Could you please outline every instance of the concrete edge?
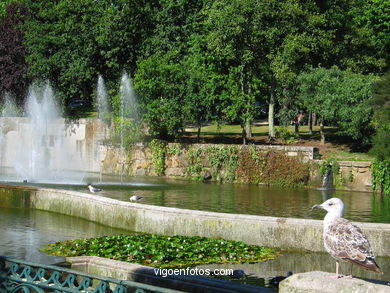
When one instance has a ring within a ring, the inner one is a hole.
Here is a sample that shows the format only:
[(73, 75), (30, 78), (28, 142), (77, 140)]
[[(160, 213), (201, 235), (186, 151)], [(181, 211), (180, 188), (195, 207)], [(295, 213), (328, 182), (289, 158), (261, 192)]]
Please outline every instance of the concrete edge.
[(279, 293), (326, 293), (341, 292), (347, 293), (351, 292), (384, 293), (390, 293), (390, 283), (388, 282), (368, 279), (356, 278), (355, 277), (351, 279), (345, 278), (334, 279), (329, 277), (334, 276), (334, 274), (326, 272), (314, 271), (315, 272), (310, 272), (294, 274), (282, 281), (279, 285)]
[[(30, 206), (37, 209), (45, 210), (79, 217), (105, 225), (137, 232), (171, 235), (201, 236), (243, 241), (245, 243), (287, 250), (304, 250), (316, 252), (325, 252), (322, 237), (322, 221), (318, 220), (270, 217), (250, 215), (220, 213), (147, 205), (137, 203), (125, 202), (96, 195), (72, 191), (47, 188), (31, 187)], [(362, 228), (369, 239), (376, 255), (381, 256), (390, 256), (390, 224), (360, 223), (355, 223)], [(24, 188), (22, 187), (7, 186), (11, 188)]]

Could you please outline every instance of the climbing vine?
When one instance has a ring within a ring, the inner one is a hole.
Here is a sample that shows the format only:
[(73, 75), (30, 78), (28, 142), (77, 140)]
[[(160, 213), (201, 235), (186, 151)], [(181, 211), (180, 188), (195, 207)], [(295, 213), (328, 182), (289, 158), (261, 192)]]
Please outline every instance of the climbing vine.
[[(320, 173), (323, 177), (326, 173), (331, 172), (333, 177), (333, 183), (335, 187), (341, 187), (345, 185), (345, 181), (340, 170), (340, 166), (337, 160), (333, 159), (334, 158), (330, 158), (325, 160), (320, 164)], [(350, 174), (349, 179), (352, 183), (353, 179), (353, 173), (352, 176)]]
[(375, 159), (371, 166), (372, 176), (372, 182), (373, 190), (377, 190), (384, 194), (389, 195), (390, 195), (390, 160), (381, 160)]
[[(152, 162), (154, 170), (157, 175), (163, 175), (165, 170), (165, 161), (168, 156), (176, 156), (183, 155), (186, 163), (185, 172), (186, 176), (190, 179), (197, 180), (204, 180), (207, 174), (211, 175), (212, 180), (217, 181), (233, 182), (235, 181), (258, 184), (289, 186), (289, 187), (306, 184), (309, 179), (310, 164), (302, 162), (299, 158), (288, 156), (285, 152), (270, 150), (265, 151), (257, 148), (253, 145), (248, 146), (220, 145), (194, 145), (186, 149), (183, 145), (177, 144), (172, 144), (168, 145), (158, 140), (152, 140), (149, 145), (152, 155)], [(339, 172), (337, 168), (337, 164), (333, 163), (334, 172)]]
[(154, 139), (149, 143), (150, 150), (151, 148), (152, 158), (152, 162), (155, 173), (160, 176), (164, 174), (165, 166), (166, 145), (165, 143), (160, 140)]
[(187, 151), (187, 157), (188, 165), (186, 169), (186, 173), (188, 177), (198, 180), (203, 178), (203, 174), (206, 170), (206, 166), (210, 167), (212, 177), (219, 181), (234, 181), (236, 176), (235, 175), (238, 164), (238, 146), (217, 146), (213, 145), (211, 146), (197, 146)]

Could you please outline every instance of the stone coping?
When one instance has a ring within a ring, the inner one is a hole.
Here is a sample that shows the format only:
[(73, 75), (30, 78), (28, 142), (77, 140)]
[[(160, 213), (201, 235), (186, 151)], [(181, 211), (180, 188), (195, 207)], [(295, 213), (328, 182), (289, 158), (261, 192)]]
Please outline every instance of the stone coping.
[[(243, 241), (245, 243), (287, 250), (303, 250), (317, 252), (325, 252), (322, 237), (322, 220), (317, 220), (261, 216), (212, 212), (156, 206), (129, 202), (125, 202), (97, 195), (72, 191), (48, 188), (28, 187), (31, 191), (29, 206), (33, 208), (79, 217), (105, 225), (137, 232), (171, 235), (201, 236)], [(355, 224), (361, 227), (369, 239), (374, 251), (377, 256), (390, 256), (390, 224), (364, 223)]]
[(335, 274), (324, 272), (315, 271), (313, 272), (294, 274), (282, 281), (279, 285), (279, 293), (332, 293), (336, 292), (345, 293), (390, 293), (390, 283), (388, 282), (357, 278), (351, 278), (353, 279), (343, 278), (335, 279), (329, 278)]

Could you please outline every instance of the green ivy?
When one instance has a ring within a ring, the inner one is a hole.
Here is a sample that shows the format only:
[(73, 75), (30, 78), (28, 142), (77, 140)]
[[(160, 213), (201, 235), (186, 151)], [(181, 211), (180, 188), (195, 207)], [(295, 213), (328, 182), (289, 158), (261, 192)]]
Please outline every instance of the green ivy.
[(164, 174), (165, 168), (165, 166), (166, 144), (160, 140), (156, 139), (153, 139), (149, 144), (150, 150), (151, 148), (152, 158), (152, 162), (155, 173), (160, 176)]
[(186, 174), (191, 178), (198, 180), (203, 179), (202, 173), (206, 171), (205, 164), (210, 166), (212, 177), (220, 181), (234, 181), (237, 167), (238, 167), (238, 147), (234, 146), (217, 146), (213, 145), (211, 146), (196, 146), (188, 151), (187, 154), (188, 167), (186, 169)]
[(270, 260), (275, 258), (279, 255), (274, 249), (252, 245), (248, 245), (240, 241), (233, 241), (194, 236), (193, 237), (183, 236), (165, 236), (159, 235), (147, 234), (145, 235), (125, 235), (109, 236), (87, 239), (70, 240), (60, 241), (53, 244), (49, 244), (47, 248), (43, 249), (46, 253), (62, 256), (98, 256), (123, 261), (158, 267), (165, 267), (191, 265), (213, 263), (237, 263), (260, 262)]
[(200, 147), (195, 147), (193, 148), (188, 150), (186, 156), (188, 164), (185, 171), (186, 174), (189, 178), (197, 180), (201, 180), (203, 178), (202, 173), (206, 170), (203, 163), (202, 164), (203, 149)]
[(178, 143), (174, 144), (168, 144), (166, 147), (166, 151), (167, 155), (176, 156), (180, 155), (182, 151), (183, 147), (179, 144)]
[[(335, 187), (341, 187), (345, 185), (345, 181), (340, 171), (340, 166), (337, 160), (332, 158), (331, 158), (324, 160), (320, 165), (320, 170), (321, 176), (324, 176), (328, 171), (329, 169), (332, 173), (333, 177), (333, 182)], [(351, 177), (349, 177), (350, 179), (351, 181)], [(352, 179), (353, 181), (353, 176)]]
[(371, 166), (372, 176), (372, 181), (373, 191), (378, 190), (382, 193), (388, 195), (390, 195), (390, 160), (383, 160), (375, 159), (372, 164)]

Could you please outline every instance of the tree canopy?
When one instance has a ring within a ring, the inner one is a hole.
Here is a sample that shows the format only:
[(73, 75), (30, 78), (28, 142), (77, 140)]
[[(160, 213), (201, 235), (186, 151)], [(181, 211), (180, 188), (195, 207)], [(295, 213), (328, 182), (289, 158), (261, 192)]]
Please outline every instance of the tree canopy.
[[(326, 123), (339, 127), (354, 140), (363, 140), (362, 134), (371, 120), (371, 110), (363, 103), (369, 94), (368, 85), (373, 79), (372, 74), (380, 75), (388, 70), (390, 34), (389, 29), (389, 0), (335, 0), (329, 1), (299, 0), (225, 0), (177, 0), (144, 0), (138, 1), (115, 0), (6, 0), (0, 4), (0, 96), (7, 90), (21, 98), (29, 81), (50, 79), (56, 89), (65, 109), (74, 99), (81, 99), (92, 106), (95, 100), (96, 82), (100, 73), (105, 79), (110, 97), (118, 95), (120, 75), (126, 70), (132, 79), (144, 112), (142, 116), (149, 125), (152, 134), (161, 138), (178, 136), (189, 122), (200, 127), (206, 121), (240, 123), (244, 141), (250, 134), (250, 122), (256, 115), (256, 103), (269, 104), (270, 136), (274, 136), (273, 127), (274, 119), (285, 125), (300, 111), (316, 111)], [(310, 102), (310, 93), (304, 90), (304, 83), (312, 85), (322, 77), (329, 83), (318, 90), (327, 94), (318, 97), (321, 103), (315, 106)], [(344, 104), (354, 106), (349, 119), (341, 108), (333, 109)]]

